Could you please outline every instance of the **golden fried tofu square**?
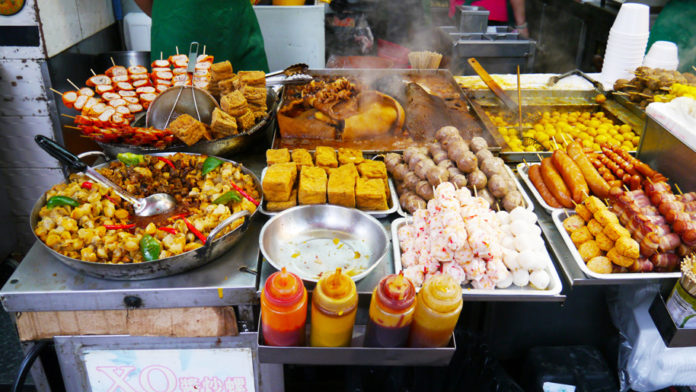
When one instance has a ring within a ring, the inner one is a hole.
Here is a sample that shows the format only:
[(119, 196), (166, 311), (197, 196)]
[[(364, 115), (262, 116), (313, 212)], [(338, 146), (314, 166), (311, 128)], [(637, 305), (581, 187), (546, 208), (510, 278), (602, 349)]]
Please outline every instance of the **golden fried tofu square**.
[(361, 177), (372, 178), (376, 178), (387, 179), (387, 171), (385, 163), (381, 161), (370, 160), (366, 160), (358, 165), (358, 170)]
[(240, 81), (238, 77), (234, 76), (227, 79), (219, 81), (218, 86), (222, 94), (224, 95), (239, 89), (240, 87)]
[(267, 170), (262, 182), (262, 186), (266, 200), (274, 202), (281, 202), (288, 201), (290, 198), (297, 174), (296, 167), (291, 165), (282, 164), (278, 164), (269, 167)]
[(226, 79), (233, 76), (233, 67), (230, 61), (225, 61), (212, 64), (210, 68), (212, 78), (214, 81), (218, 81)]
[(268, 201), (266, 204), (266, 210), (271, 211), (281, 211), (293, 207), (297, 205), (297, 189), (293, 189), (289, 200), (280, 202), (276, 202)]
[(306, 166), (302, 168), (300, 176), (298, 198), (299, 204), (305, 205), (308, 204), (319, 204), (326, 203), (327, 179), (325, 171), (322, 168)]
[(219, 138), (238, 134), (237, 125), (236, 119), (218, 108), (214, 108), (212, 116), (211, 129), (214, 135)]
[(345, 169), (344, 170), (338, 169), (333, 169), (328, 181), (328, 188), (327, 190), (329, 203), (346, 207), (353, 208), (355, 207), (355, 184), (356, 180), (354, 176), (349, 175)]
[(296, 163), (299, 166), (313, 166), (313, 162), (311, 154), (305, 149), (294, 149), (291, 154), (292, 156), (292, 161)]
[(238, 75), (243, 84), (251, 86), (263, 87), (265, 88), (266, 81), (265, 80), (265, 73), (262, 71), (239, 71)]
[(374, 179), (358, 178), (355, 192), (356, 198), (356, 203), (358, 208), (364, 210), (369, 210), (373, 211), (380, 210), (387, 210), (388, 207), (384, 183), (382, 179)]
[(251, 129), (255, 124), (255, 119), (256, 119), (253, 113), (250, 109), (246, 109), (245, 113), (241, 116), (237, 117), (237, 124), (238, 128), (246, 131), (247, 130)]
[(169, 123), (168, 128), (175, 136), (189, 146), (193, 145), (207, 134), (205, 127), (202, 123), (198, 121), (188, 114), (182, 114), (176, 118), (176, 119)]
[(290, 162), (290, 154), (287, 148), (281, 149), (268, 149), (266, 152), (266, 156), (267, 166), (271, 166), (280, 163), (285, 163)]
[(338, 163), (335, 150), (333, 148), (324, 146), (316, 147), (315, 155), (316, 165), (323, 167), (336, 168), (338, 165)]
[(356, 179), (359, 177), (359, 173), (355, 165), (351, 163), (347, 164), (343, 164), (336, 170), (340, 170), (344, 175), (350, 176)]
[(356, 165), (364, 161), (362, 151), (356, 149), (344, 148), (338, 148), (338, 160), (340, 164), (345, 164), (352, 163)]
[(221, 97), (221, 109), (232, 116), (237, 117), (242, 115), (246, 112), (247, 108), (247, 104), (246, 100), (243, 95), (240, 91), (233, 91)]

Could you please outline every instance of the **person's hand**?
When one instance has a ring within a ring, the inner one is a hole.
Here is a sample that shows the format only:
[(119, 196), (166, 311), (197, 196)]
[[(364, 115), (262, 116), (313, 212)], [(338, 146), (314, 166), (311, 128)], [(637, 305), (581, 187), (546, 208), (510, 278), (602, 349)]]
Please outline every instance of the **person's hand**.
[(516, 25), (515, 28), (515, 29), (522, 38), (528, 39), (529, 37), (529, 33), (528, 26), (527, 22), (525, 22), (520, 25)]

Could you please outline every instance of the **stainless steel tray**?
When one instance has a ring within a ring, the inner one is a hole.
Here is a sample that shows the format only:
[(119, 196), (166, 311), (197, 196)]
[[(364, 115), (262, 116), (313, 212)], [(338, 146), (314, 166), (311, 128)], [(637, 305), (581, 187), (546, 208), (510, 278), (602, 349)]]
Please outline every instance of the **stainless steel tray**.
[(556, 211), (563, 211), (563, 208), (555, 208), (548, 205), (538, 192), (536, 188), (529, 178), (528, 173), (529, 165), (524, 163), (517, 164), (517, 171), (523, 180), (534, 196), (537, 202), (550, 214)]
[[(548, 289), (544, 290), (538, 290), (531, 287), (517, 287), (513, 285), (505, 289), (495, 289), (491, 290), (479, 289), (475, 289), (468, 285), (465, 286), (462, 294), (465, 299), (475, 299), (479, 297), (514, 300), (528, 301), (538, 300), (541, 298), (553, 298), (561, 295), (562, 287), (562, 283), (547, 248), (546, 252), (547, 260), (547, 265), (545, 269), (549, 274), (550, 278), (550, 284)], [(410, 218), (398, 218), (393, 221), (391, 226), (395, 274), (402, 271), (400, 242), (398, 238), (398, 232), (399, 228), (408, 222)]]
[[(391, 206), (388, 210), (374, 211), (362, 211), (376, 218), (384, 218), (393, 213), (397, 211), (400, 207), (393, 180), (389, 177), (388, 181), (390, 192), (390, 196)], [(259, 207), (259, 211), (263, 214), (269, 216), (274, 216), (283, 211), (274, 212), (265, 209), (265, 200)], [(263, 179), (265, 176), (268, 167), (264, 167), (261, 174), (261, 183), (263, 183)]]
[[(316, 365), (352, 365), (361, 366), (365, 365), (384, 366), (447, 366), (456, 350), (456, 342), (453, 334), (448, 346), (439, 348), (393, 348), (363, 347), (366, 325), (358, 324), (354, 325), (351, 347), (287, 347), (269, 346), (264, 344), (262, 328), (259, 323), (258, 334), (258, 346), (259, 362), (264, 363), (270, 363)], [(310, 325), (306, 324), (306, 342), (309, 342)]]
[(557, 210), (551, 213), (552, 219), (563, 240), (570, 251), (571, 255), (581, 271), (589, 277), (602, 280), (609, 280), (636, 281), (660, 279), (666, 279), (679, 278), (682, 272), (671, 272), (667, 273), (661, 272), (631, 273), (620, 273), (602, 274), (591, 271), (586, 265), (572, 241), (570, 237), (563, 226), (563, 219), (566, 215), (566, 213), (570, 216), (575, 215), (574, 211)]
[[(534, 206), (532, 201), (529, 196), (526, 192), (514, 173), (511, 168), (506, 165), (505, 167), (508, 173), (513, 179), (515, 183), (517, 189), (521, 194), (525, 203), (525, 209), (532, 211), (534, 210)], [(403, 210), (398, 200), (398, 194), (397, 197), (397, 203), (398, 207), (396, 212), (403, 217), (409, 217), (412, 215), (407, 212)]]

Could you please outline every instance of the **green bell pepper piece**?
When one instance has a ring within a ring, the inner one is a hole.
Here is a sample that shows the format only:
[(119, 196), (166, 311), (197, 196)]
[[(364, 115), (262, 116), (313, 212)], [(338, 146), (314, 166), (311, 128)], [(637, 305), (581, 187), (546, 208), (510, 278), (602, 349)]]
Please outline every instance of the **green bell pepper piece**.
[(202, 169), (202, 176), (204, 176), (215, 169), (223, 163), (221, 160), (214, 157), (207, 157), (203, 164)]
[(127, 166), (134, 166), (144, 162), (144, 159), (142, 155), (131, 153), (119, 153), (116, 158)]
[(77, 207), (81, 204), (78, 201), (66, 196), (54, 196), (47, 200), (46, 206), (49, 210), (55, 207), (60, 206), (68, 205), (73, 207)]
[(236, 202), (240, 202), (242, 200), (239, 194), (235, 191), (228, 191), (214, 200), (213, 203), (216, 204), (227, 204), (232, 201)]
[(145, 261), (151, 261), (156, 260), (159, 258), (161, 251), (161, 246), (158, 240), (146, 233), (141, 239), (139, 243), (141, 253)]

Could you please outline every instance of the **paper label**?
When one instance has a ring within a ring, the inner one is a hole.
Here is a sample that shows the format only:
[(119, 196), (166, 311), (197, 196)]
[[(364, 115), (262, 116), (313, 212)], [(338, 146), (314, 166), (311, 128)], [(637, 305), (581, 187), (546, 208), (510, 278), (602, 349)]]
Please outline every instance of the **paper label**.
[(84, 350), (84, 360), (88, 381), (93, 392), (195, 392), (255, 392), (255, 387), (251, 348), (221, 348), (215, 349), (118, 350)]
[(576, 388), (575, 386), (569, 385), (550, 382), (545, 382), (542, 387), (544, 392), (574, 392)]
[(696, 328), (696, 300), (682, 288), (680, 281), (675, 286), (666, 304), (667, 309), (675, 323), (680, 328)]

